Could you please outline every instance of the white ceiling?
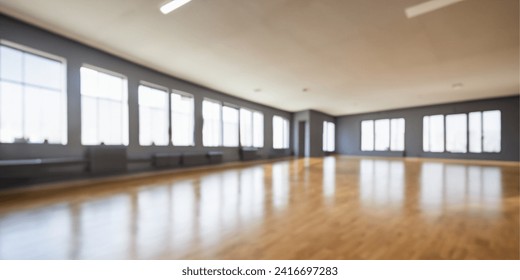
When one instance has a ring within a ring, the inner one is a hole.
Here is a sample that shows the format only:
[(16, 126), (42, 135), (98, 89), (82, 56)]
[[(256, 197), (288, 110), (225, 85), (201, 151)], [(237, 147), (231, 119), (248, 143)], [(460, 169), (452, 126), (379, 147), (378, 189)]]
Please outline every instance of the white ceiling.
[[(162, 15), (158, 9), (163, 0), (112, 0), (108, 1), (80, 0), (0, 0), (0, 11), (71, 38), (165, 73), (229, 94), (290, 111), (314, 109), (335, 115), (350, 114), (515, 94), (519, 92), (519, 0), (467, 0), (415, 18), (406, 19), (404, 8), (426, 1), (419, 0), (195, 0), (167, 15)], [(452, 89), (453, 83), (464, 83), (462, 89)]]

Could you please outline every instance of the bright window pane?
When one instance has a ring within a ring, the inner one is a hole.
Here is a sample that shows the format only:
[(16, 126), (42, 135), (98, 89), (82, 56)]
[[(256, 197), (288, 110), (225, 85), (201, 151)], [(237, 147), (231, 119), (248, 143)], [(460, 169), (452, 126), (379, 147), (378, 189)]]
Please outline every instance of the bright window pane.
[(116, 101), (104, 99), (97, 99), (98, 113), (98, 138), (96, 144), (103, 143), (107, 145), (127, 145), (128, 138), (127, 137), (128, 131), (125, 127), (124, 122), (128, 120), (125, 117), (126, 110), (123, 108), (128, 106)]
[(60, 62), (52, 60), (36, 55), (32, 55), (27, 53), (24, 57), (24, 80), (26, 84), (34, 85), (51, 89), (61, 89), (63, 83), (62, 80), (63, 74), (62, 69), (62, 65)]
[(376, 120), (375, 123), (375, 150), (378, 151), (388, 151), (390, 147), (390, 126), (389, 119), (384, 119), (382, 120)]
[(264, 118), (263, 114), (258, 112), (254, 112), (253, 115), (253, 146), (256, 147), (260, 148), (264, 146)]
[(98, 92), (98, 96), (102, 98), (117, 101), (126, 101), (126, 93), (123, 89), (123, 85), (125, 81), (120, 77), (105, 73), (97, 71)]
[(43, 143), (45, 138), (43, 134), (44, 124), (43, 122), (45, 118), (43, 106), (38, 106), (46, 101), (43, 97), (48, 94), (43, 88), (26, 87), (25, 94), (26, 99), (25, 102), (25, 110), (26, 112), (24, 120), (24, 125), (26, 130), (32, 132), (29, 138), (29, 142), (36, 143)]
[(281, 117), (275, 116), (273, 118), (273, 148), (276, 149), (281, 149), (283, 145), (283, 121)]
[(244, 109), (240, 109), (240, 137), (241, 145), (245, 147), (249, 147), (253, 146), (253, 114), (250, 110)]
[(451, 115), (446, 115), (446, 151), (450, 152), (465, 153), (467, 152), (467, 118), (466, 114), (455, 114)]
[(0, 45), (0, 142), (7, 143), (19, 142), (40, 143), (46, 142), (60, 144), (66, 144), (67, 138), (66, 95), (64, 83), (65, 71), (65, 64), (59, 61), (31, 53), (21, 49)]
[(3, 143), (12, 143), (24, 137), (23, 124), (23, 86), (19, 84), (6, 82), (0, 82), (0, 141)]
[(469, 151), (473, 153), (481, 153), (482, 151), (482, 113), (480, 112), (473, 112), (469, 114)]
[(366, 120), (368, 121), (362, 121), (361, 124), (361, 150), (364, 151), (373, 151), (374, 149), (374, 121), (370, 120)]
[(273, 116), (273, 148), (276, 149), (285, 149), (289, 147), (289, 121), (279, 116)]
[(194, 145), (194, 102), (192, 96), (178, 94), (173, 92), (171, 95), (171, 115), (172, 137), (172, 141), (173, 145), (178, 146), (190, 146)]
[(335, 124), (331, 122), (329, 122), (328, 125), (328, 151), (331, 152), (335, 151)]
[(97, 104), (96, 99), (83, 96), (81, 103), (82, 111), (81, 109), (82, 129), (82, 145), (94, 145), (98, 144), (98, 131), (97, 127), (98, 121), (98, 114), (97, 110), (98, 108)]
[(425, 116), (423, 120), (423, 150), (426, 152), (444, 152), (444, 115), (434, 115), (432, 116)]
[(289, 122), (287, 119), (283, 119), (283, 147), (284, 149), (288, 149), (289, 147)]
[(423, 116), (423, 151), (428, 152), (430, 151), (430, 141), (429, 143), (430, 137), (430, 118), (429, 116), (425, 116), (424, 118)]
[(435, 116), (430, 116), (429, 121), (430, 119), (429, 128), (429, 134), (430, 152), (444, 152), (444, 116), (442, 115), (433, 115)]
[(0, 73), (2, 80), (14, 82), (19, 82), (19, 83), (23, 82), (22, 76), (23, 60), (23, 52), (15, 49), (0, 45)]
[(394, 151), (404, 151), (405, 145), (405, 122), (404, 118), (400, 118), (398, 119), (392, 119), (391, 122), (391, 150)]
[(327, 122), (324, 121), (322, 131), (323, 131), (322, 136), (322, 150), (324, 151), (328, 151), (327, 134), (328, 129)]
[(82, 111), (82, 145), (97, 145), (101, 144), (112, 145), (128, 145), (128, 107), (127, 100), (126, 79), (85, 67), (81, 67)]
[(82, 69), (81, 67), (81, 92), (82, 96), (88, 96), (97, 97), (101, 95), (99, 95), (98, 84), (98, 72), (92, 69), (87, 68), (83, 67)]
[(211, 147), (221, 146), (221, 135), (222, 131), (221, 124), (221, 107), (220, 103), (215, 102), (207, 100), (204, 100), (202, 105), (203, 111), (203, 145)]
[(239, 110), (228, 106), (223, 106), (223, 145), (227, 147), (237, 147), (239, 143)]
[(168, 131), (169, 126), (168, 119), (168, 93), (166, 90), (162, 90), (142, 85), (140, 85), (138, 90), (139, 98), (139, 137), (140, 145), (150, 146), (151, 145), (160, 145), (164, 146), (168, 145), (169, 138)]
[(487, 111), (483, 112), (483, 152), (501, 152), (501, 112), (497, 110), (494, 111)]

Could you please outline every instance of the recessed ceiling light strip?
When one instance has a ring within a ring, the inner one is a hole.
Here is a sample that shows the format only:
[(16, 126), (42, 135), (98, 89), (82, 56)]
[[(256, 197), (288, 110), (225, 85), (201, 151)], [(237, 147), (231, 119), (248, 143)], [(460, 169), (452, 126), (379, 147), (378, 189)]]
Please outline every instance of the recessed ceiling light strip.
[(429, 13), (456, 3), (464, 1), (465, 0), (430, 0), (432, 1), (427, 1), (417, 5), (409, 7), (405, 9), (406, 17), (411, 18), (424, 14)]
[(164, 14), (167, 14), (180, 7), (191, 1), (192, 0), (174, 0), (164, 4), (160, 7), (160, 11)]

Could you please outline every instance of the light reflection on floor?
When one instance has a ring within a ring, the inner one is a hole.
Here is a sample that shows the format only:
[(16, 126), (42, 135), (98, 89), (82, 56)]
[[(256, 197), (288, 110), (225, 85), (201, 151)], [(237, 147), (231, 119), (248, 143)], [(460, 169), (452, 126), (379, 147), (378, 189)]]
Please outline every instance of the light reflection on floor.
[[(71, 191), (45, 203), (45, 197), (26, 199), (22, 197), (10, 203), (0, 204), (0, 259), (146, 259), (169, 258), (307, 258), (487, 258), (513, 258), (519, 254), (509, 247), (518, 242), (518, 192), (518, 168), (510, 167), (459, 164), (438, 161), (410, 162), (399, 160), (335, 157), (328, 157), (321, 159), (300, 159), (218, 171), (205, 171), (189, 175), (155, 178), (137, 186), (129, 184), (113, 192), (100, 191), (113, 187), (110, 183), (95, 189), (89, 188)], [(405, 242), (412, 242), (413, 250), (399, 249)], [(452, 246), (446, 245), (450, 236), (454, 238)], [(479, 231), (459, 231), (462, 227)], [(390, 237), (395, 247), (388, 247)], [(443, 245), (447, 251), (438, 252)]]
[(404, 196), (404, 163), (401, 161), (395, 161), (363, 159), (360, 163), (360, 198), (364, 207), (368, 208), (383, 209), (386, 211), (398, 209), (402, 207)]
[(421, 173), (420, 200), (423, 213), (427, 215), (439, 216), (449, 210), (456, 211), (463, 211), (468, 214), (475, 212), (484, 215), (491, 215), (500, 214), (502, 201), (502, 184), (501, 171), (499, 167), (481, 166), (469, 166), (453, 164), (433, 163), (423, 163)]

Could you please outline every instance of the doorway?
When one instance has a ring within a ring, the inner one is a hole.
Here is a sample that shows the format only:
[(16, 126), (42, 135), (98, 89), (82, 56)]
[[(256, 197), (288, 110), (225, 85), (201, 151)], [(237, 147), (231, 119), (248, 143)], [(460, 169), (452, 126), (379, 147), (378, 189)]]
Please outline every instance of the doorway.
[(306, 141), (305, 137), (306, 133), (307, 123), (306, 121), (299, 121), (298, 126), (298, 145), (297, 156), (300, 157), (305, 157), (305, 153)]

